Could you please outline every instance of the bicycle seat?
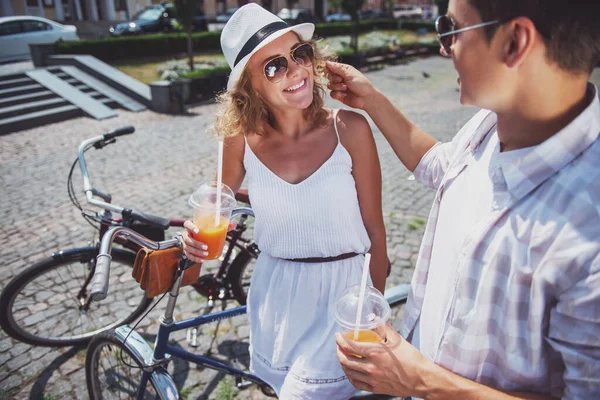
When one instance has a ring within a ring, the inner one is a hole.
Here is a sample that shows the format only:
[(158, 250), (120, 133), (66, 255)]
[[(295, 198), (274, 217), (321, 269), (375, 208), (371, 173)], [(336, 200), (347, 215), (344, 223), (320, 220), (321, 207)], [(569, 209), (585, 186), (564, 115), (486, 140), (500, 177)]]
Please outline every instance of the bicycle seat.
[(170, 220), (167, 218), (160, 217), (148, 214), (131, 209), (124, 209), (122, 214), (125, 219), (130, 218), (134, 221), (140, 221), (138, 222), (149, 224), (149, 225), (161, 228), (163, 230), (167, 230), (170, 226)]
[(239, 189), (237, 193), (235, 195), (236, 200), (237, 200), (244, 203), (250, 204), (250, 201), (247, 189)]

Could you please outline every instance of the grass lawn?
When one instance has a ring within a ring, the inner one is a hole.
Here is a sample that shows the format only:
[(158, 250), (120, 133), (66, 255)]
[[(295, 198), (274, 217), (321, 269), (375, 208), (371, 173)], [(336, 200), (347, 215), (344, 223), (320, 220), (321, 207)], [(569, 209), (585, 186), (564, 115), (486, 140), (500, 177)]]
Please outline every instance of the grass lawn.
[[(419, 42), (427, 42), (436, 40), (436, 35), (433, 33), (417, 36), (415, 32), (403, 30), (393, 30), (389, 31), (377, 31), (359, 35), (359, 49), (363, 50), (367, 48), (384, 46), (391, 41), (392, 36), (396, 36), (397, 43), (401, 45), (407, 45)], [(149, 83), (160, 79), (160, 75), (158, 72), (158, 67), (166, 62), (175, 59), (172, 57), (161, 57), (160, 58), (133, 60), (113, 64), (114, 67), (142, 82)], [(323, 44), (329, 47), (330, 50), (336, 52), (346, 47), (350, 40), (350, 36), (336, 36), (323, 39)], [(220, 53), (208, 54), (204, 53), (194, 55), (194, 64), (209, 63), (224, 63), (226, 58)], [(187, 58), (178, 58), (187, 63)]]
[[(146, 83), (148, 83), (160, 80), (160, 76), (157, 70), (159, 66), (172, 59), (172, 57), (166, 58), (148, 59), (132, 61), (121, 64), (113, 64), (114, 67), (140, 81)], [(205, 53), (194, 55), (194, 63), (202, 63), (216, 61), (220, 61), (225, 62), (225, 59), (222, 53), (208, 54)], [(187, 58), (183, 58), (184, 61), (187, 62)]]

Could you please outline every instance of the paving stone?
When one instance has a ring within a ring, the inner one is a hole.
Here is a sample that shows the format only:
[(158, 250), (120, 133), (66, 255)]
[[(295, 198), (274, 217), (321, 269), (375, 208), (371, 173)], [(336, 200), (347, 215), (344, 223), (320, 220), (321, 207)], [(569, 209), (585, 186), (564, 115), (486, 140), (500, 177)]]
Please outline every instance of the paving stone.
[(10, 349), (12, 346), (12, 341), (10, 338), (7, 338), (0, 340), (0, 353), (3, 353)]
[(5, 392), (11, 392), (15, 389), (19, 387), (23, 381), (23, 379), (21, 375), (15, 372), (12, 372), (1, 382), (2, 386), (2, 391)]
[(31, 361), (30, 356), (27, 354), (22, 354), (20, 355), (10, 359), (7, 364), (8, 369), (11, 371), (17, 371), (22, 367)]

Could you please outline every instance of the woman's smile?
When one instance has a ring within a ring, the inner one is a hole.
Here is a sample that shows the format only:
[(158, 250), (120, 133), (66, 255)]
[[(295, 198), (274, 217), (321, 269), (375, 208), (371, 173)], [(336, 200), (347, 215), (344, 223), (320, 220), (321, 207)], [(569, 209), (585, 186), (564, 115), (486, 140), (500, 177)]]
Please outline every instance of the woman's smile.
[(303, 80), (293, 85), (289, 86), (285, 89), (284, 90), (285, 93), (289, 93), (293, 94), (297, 93), (301, 91), (305, 88), (307, 87), (307, 78), (304, 78)]

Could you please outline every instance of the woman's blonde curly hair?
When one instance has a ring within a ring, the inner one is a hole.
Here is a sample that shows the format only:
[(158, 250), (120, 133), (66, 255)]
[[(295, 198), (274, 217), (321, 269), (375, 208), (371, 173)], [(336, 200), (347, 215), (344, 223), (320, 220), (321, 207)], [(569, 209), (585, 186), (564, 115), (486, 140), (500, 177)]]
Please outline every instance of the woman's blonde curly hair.
[[(220, 106), (216, 116), (214, 130), (219, 137), (232, 137), (242, 134), (254, 133), (261, 135), (265, 135), (264, 123), (273, 124), (270, 112), (263, 98), (252, 88), (249, 70), (245, 69), (235, 89), (231, 91), (222, 92), (217, 97), (217, 102)], [(334, 61), (337, 57), (325, 48), (320, 48), (314, 39), (303, 43), (308, 43), (312, 45), (315, 55), (313, 64), (314, 82), (312, 103), (304, 112), (305, 120), (314, 121), (314, 126), (324, 126), (328, 114), (324, 108), (324, 102), (326, 81), (324, 70), (326, 61)]]

